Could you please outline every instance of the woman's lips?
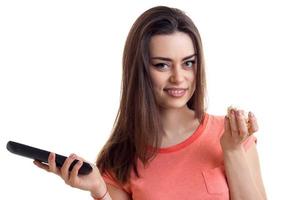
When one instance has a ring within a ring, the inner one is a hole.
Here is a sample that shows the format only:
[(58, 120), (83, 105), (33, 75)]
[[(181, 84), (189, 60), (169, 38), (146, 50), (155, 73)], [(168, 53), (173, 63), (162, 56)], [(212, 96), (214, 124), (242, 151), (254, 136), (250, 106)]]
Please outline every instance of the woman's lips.
[(184, 96), (187, 90), (186, 88), (167, 88), (163, 90), (166, 92), (167, 92), (167, 94), (173, 97), (180, 97)]

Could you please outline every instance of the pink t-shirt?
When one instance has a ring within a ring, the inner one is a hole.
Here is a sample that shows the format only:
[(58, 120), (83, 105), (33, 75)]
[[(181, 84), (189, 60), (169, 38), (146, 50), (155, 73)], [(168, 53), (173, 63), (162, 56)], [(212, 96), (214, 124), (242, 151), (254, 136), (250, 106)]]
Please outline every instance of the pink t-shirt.
[[(229, 191), (225, 175), (222, 151), (220, 144), (220, 138), (224, 130), (224, 116), (214, 116), (206, 113), (203, 121), (192, 135), (184, 141), (178, 144), (165, 148), (160, 148), (157, 156), (145, 167), (139, 159), (138, 162), (138, 170), (141, 178), (137, 178), (132, 169), (129, 182), (124, 185), (120, 184), (111, 176), (107, 173), (103, 174), (105, 182), (125, 191), (135, 200), (180, 200), (184, 199), (195, 200), (203, 199), (208, 200), (229, 200)], [(244, 143), (244, 149), (247, 150), (252, 144), (256, 142), (256, 138), (252, 134)]]

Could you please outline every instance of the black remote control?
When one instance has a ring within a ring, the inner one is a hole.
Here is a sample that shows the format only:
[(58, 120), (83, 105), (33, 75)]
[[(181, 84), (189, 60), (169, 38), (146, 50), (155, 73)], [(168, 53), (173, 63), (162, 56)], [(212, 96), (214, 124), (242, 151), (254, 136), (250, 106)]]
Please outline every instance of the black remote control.
[[(37, 160), (41, 162), (48, 163), (48, 159), (50, 152), (45, 150), (40, 149), (23, 144), (12, 141), (8, 141), (6, 146), (8, 150), (12, 153), (29, 158)], [(84, 175), (89, 174), (92, 170), (92, 168), (89, 163), (83, 162), (83, 164), (79, 170), (78, 173), (82, 175)], [(67, 157), (57, 154), (55, 156), (55, 160), (57, 167), (62, 167), (63, 164)], [(71, 171), (74, 166), (78, 161), (79, 160), (74, 160), (70, 166), (69, 171)]]

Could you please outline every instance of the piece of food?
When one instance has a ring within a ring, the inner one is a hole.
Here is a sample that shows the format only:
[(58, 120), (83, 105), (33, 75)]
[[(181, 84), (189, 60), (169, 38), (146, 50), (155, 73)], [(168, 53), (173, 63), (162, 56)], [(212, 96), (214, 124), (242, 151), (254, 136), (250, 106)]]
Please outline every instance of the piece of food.
[[(249, 115), (245, 115), (244, 111), (242, 114), (243, 114), (243, 117), (247, 126), (248, 132), (250, 136), (252, 133), (250, 127), (251, 127), (250, 122), (247, 116)], [(231, 113), (230, 115), (231, 111), (232, 110), (237, 111), (238, 109), (238, 108), (231, 105), (231, 107), (230, 105), (227, 109), (227, 117), (231, 120), (232, 120)]]

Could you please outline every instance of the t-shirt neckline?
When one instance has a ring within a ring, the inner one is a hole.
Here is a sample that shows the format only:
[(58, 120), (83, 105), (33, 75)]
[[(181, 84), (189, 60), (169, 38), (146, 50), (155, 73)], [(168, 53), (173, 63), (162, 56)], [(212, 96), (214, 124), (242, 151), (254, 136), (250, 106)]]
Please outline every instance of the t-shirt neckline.
[(158, 153), (169, 153), (181, 150), (182, 149), (189, 145), (193, 142), (201, 135), (205, 128), (208, 121), (208, 117), (210, 116), (206, 113), (204, 113), (204, 117), (202, 121), (194, 132), (193, 134), (183, 141), (179, 143), (168, 147), (158, 148)]

